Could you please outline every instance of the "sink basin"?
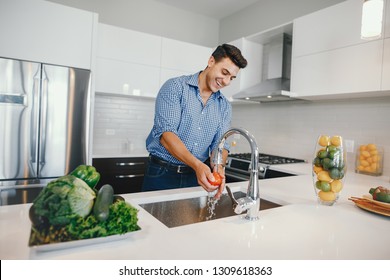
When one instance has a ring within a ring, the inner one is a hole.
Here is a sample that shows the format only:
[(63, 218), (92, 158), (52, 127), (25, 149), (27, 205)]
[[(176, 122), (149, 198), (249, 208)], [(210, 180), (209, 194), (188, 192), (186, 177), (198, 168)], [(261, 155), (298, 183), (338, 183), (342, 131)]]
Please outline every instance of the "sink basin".
[[(233, 210), (232, 204), (231, 200), (227, 194), (223, 194), (216, 204), (213, 198), (206, 196), (169, 201), (165, 201), (142, 204), (140, 206), (165, 225), (170, 228), (185, 225), (217, 219), (236, 215)], [(269, 201), (261, 199), (260, 210), (263, 210), (282, 206)], [(243, 197), (247, 194), (243, 192), (234, 192), (235, 199)]]

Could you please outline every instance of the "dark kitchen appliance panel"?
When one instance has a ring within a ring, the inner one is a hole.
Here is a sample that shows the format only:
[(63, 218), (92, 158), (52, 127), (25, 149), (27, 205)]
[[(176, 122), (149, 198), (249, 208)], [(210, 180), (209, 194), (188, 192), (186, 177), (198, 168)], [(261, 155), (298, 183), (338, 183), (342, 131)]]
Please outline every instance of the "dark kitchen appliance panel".
[[(226, 166), (225, 170), (226, 180), (227, 183), (232, 182), (237, 182), (249, 180), (250, 174), (251, 153), (239, 153), (237, 154), (230, 154), (228, 157)], [(259, 179), (267, 179), (274, 178), (292, 176), (296, 176), (293, 174), (287, 173), (271, 169), (270, 166), (282, 164), (301, 163), (306, 161), (299, 159), (259, 153)]]

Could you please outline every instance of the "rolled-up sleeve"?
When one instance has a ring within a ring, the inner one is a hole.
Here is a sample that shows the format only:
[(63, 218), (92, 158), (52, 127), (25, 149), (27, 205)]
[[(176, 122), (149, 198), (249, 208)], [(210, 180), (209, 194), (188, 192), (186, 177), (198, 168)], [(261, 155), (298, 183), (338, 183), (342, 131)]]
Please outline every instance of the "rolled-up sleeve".
[(164, 83), (160, 90), (156, 100), (155, 111), (155, 119), (153, 133), (153, 137), (158, 138), (165, 132), (172, 132), (177, 134), (177, 130), (180, 123), (181, 118), (181, 114), (180, 93), (182, 90), (180, 85), (171, 79)]

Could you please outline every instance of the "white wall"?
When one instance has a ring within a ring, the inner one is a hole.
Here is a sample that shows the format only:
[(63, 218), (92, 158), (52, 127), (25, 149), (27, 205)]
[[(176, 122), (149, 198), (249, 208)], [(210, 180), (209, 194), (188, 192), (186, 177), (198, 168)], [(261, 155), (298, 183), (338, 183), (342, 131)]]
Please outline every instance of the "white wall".
[[(146, 155), (145, 141), (153, 125), (155, 99), (144, 99), (129, 97), (105, 96), (95, 95), (94, 122), (93, 145), (93, 156), (114, 156), (120, 154), (141, 154)], [(115, 134), (111, 135), (112, 131)]]

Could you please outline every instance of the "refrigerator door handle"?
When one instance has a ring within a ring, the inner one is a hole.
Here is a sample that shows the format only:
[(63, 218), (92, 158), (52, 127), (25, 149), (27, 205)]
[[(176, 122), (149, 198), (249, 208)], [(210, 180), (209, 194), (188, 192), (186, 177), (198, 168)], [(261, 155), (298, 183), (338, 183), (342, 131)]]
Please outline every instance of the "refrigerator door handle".
[(39, 68), (38, 70), (34, 75), (33, 79), (32, 106), (32, 112), (33, 112), (31, 120), (31, 132), (30, 130), (31, 136), (30, 138), (31, 140), (30, 155), (31, 159), (31, 163), (36, 163), (37, 159), (37, 149), (38, 133), (39, 113), (37, 108), (39, 108), (39, 104), (40, 84), (41, 80), (40, 73), (41, 73)]
[(41, 106), (41, 120), (40, 139), (39, 160), (39, 166), (40, 166), (39, 170), (43, 169), (41, 168), (45, 165), (46, 159), (45, 161), (46, 147), (46, 139), (47, 121), (47, 117), (48, 95), (48, 86), (49, 80), (46, 72), (44, 67), (42, 70), (42, 81), (41, 79), (42, 85)]

